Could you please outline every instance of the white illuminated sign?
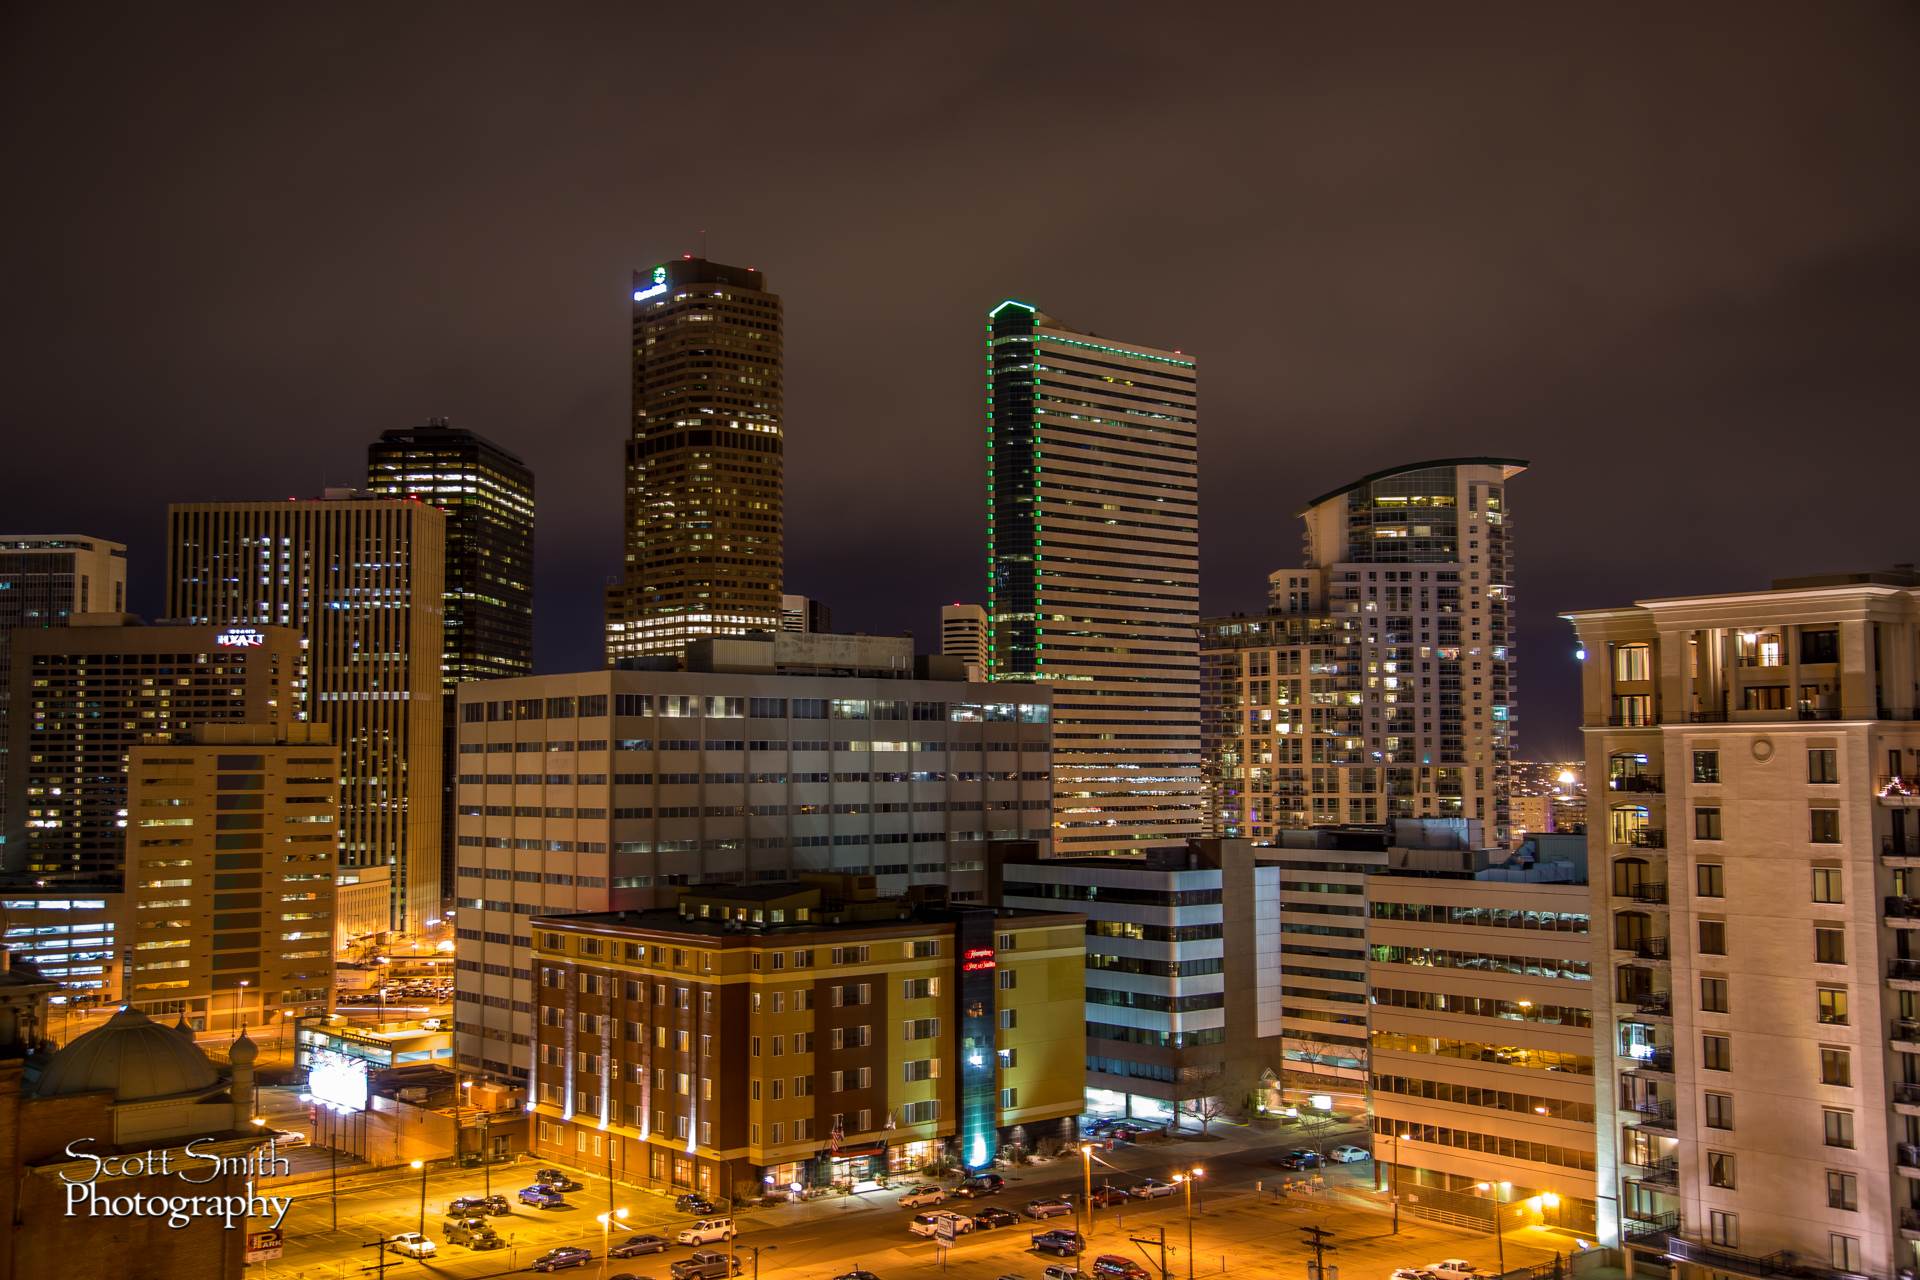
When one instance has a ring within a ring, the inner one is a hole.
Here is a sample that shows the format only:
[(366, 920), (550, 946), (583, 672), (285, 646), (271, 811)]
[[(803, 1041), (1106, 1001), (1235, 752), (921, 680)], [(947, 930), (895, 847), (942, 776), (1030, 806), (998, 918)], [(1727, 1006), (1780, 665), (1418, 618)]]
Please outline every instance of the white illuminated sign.
[(319, 1103), (344, 1110), (361, 1111), (366, 1109), (369, 1097), (368, 1063), (364, 1060), (327, 1050), (315, 1050), (311, 1053), (307, 1090)]
[(633, 301), (640, 302), (662, 295), (668, 291), (666, 266), (662, 265), (653, 269), (651, 287), (634, 291)]
[(221, 647), (248, 648), (263, 646), (266, 638), (263, 632), (249, 628), (237, 628), (220, 632), (215, 639), (215, 644)]

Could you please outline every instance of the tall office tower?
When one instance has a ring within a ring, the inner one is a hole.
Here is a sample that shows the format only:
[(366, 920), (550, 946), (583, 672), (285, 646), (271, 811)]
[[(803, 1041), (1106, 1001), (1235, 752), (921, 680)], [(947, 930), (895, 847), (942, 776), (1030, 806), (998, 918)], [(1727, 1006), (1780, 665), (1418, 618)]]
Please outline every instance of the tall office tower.
[(532, 1027), (528, 916), (670, 906), (679, 885), (720, 882), (749, 885), (819, 870), (870, 876), (884, 895), (942, 891), (954, 903), (988, 903), (986, 864), (989, 841), (1048, 839), (1051, 724), (1047, 690), (918, 678), (909, 640), (779, 633), (763, 639), (715, 638), (689, 647), (689, 670), (606, 670), (467, 685), (460, 689), (455, 1044), (462, 1065), (501, 1077), (526, 1076)]
[(1611, 935), (1604, 979), (1594, 981), (1601, 1241), (1717, 1272), (1750, 1275), (1784, 1250), (1811, 1266), (1882, 1277), (1915, 1267), (1920, 1234), (1920, 820), (1920, 697), (1920, 573), (1898, 571), (1780, 581), (1769, 591), (1654, 600), (1569, 615), (1580, 637), (1594, 917)]
[(241, 721), (285, 725), (296, 719), (301, 665), (299, 637), (282, 627), (146, 626), (122, 615), (82, 615), (65, 628), (21, 631), (14, 635), (13, 692), (18, 713), (9, 727), (13, 758), (20, 763), (8, 778), (10, 814), (18, 819), (8, 847), (6, 870), (28, 878), (116, 884), (122, 875), (129, 828), (126, 756), (147, 735), (179, 732), (204, 723)]
[(533, 565), (535, 508), (533, 473), (519, 457), (470, 430), (450, 427), (443, 418), (423, 426), (386, 431), (368, 449), (368, 491), (379, 497), (419, 499), (446, 512), (443, 680), (449, 692), (461, 681), (527, 675), (533, 670)]
[(168, 615), (176, 620), (293, 627), (305, 641), (308, 675), (304, 701), (309, 719), (330, 723), (342, 756), (340, 864), (347, 869), (375, 865), (392, 867), (394, 928), (409, 931), (440, 915), (443, 607), (446, 515), (422, 501), (373, 498), (354, 490), (330, 490), (323, 499), (179, 504), (170, 507)]
[(10, 693), (10, 637), (16, 629), (61, 627), (75, 614), (124, 612), (126, 599), (126, 549), (123, 544), (80, 535), (0, 535), (0, 866), (5, 866), (5, 843), (11, 826), (5, 809)]
[(762, 273), (686, 256), (634, 274), (632, 324), (633, 371), (631, 436), (626, 447), (624, 578), (606, 596), (606, 653), (610, 664), (623, 658), (678, 653), (695, 637), (775, 630), (780, 626), (783, 571), (783, 372), (781, 299), (765, 289)]
[(1055, 690), (1055, 849), (1064, 856), (1121, 853), (1158, 845), (1180, 845), (1202, 830), (1198, 647), (1197, 374), (1192, 357), (1070, 330), (1025, 303), (1006, 301), (991, 309), (988, 327), (989, 676), (994, 680), (1050, 683)]
[(451, 894), (453, 874), (454, 687), (462, 681), (528, 675), (533, 669), (534, 476), (522, 459), (470, 430), (451, 428), (443, 418), (419, 427), (386, 431), (368, 450), (368, 489), (380, 497), (421, 499), (447, 513), (444, 577), (444, 623), (440, 881), (442, 894)]
[(970, 679), (984, 678), (988, 660), (988, 628), (986, 610), (978, 604), (956, 603), (942, 607), (941, 614), (941, 652), (943, 656), (957, 658), (965, 663)]
[(789, 632), (814, 633), (832, 633), (832, 613), (830, 607), (823, 602), (803, 595), (783, 594), (781, 598), (781, 610), (780, 629)]
[(128, 908), (131, 944), (123, 1000), (159, 1021), (182, 1017), (197, 1030), (263, 1028), (284, 1040), (279, 1020), (332, 1012), (335, 854), (341, 765), (328, 725), (298, 724), (202, 724), (185, 733), (155, 734), (128, 754)]
[(1209, 818), (1220, 833), (1261, 839), (1277, 828), (1420, 817), (1463, 817), (1482, 822), (1494, 844), (1508, 841), (1510, 772), (1517, 718), (1512, 528), (1505, 484), (1526, 465), (1516, 460), (1461, 457), (1380, 471), (1317, 499), (1304, 509), (1306, 567), (1269, 576), (1269, 608), (1263, 617), (1210, 619), (1204, 629)]

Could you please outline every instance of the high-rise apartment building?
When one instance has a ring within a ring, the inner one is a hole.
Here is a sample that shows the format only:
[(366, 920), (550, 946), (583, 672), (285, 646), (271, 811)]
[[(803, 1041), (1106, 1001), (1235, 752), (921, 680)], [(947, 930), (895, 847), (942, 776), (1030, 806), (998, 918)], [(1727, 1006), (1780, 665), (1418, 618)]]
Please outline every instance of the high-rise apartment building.
[(128, 754), (149, 735), (183, 732), (198, 724), (243, 722), (287, 726), (298, 716), (302, 658), (298, 634), (285, 627), (147, 626), (123, 615), (82, 614), (64, 628), (17, 631), (13, 638), (14, 716), (9, 728), (15, 766), (8, 778), (10, 814), (18, 821), (7, 851), (6, 871), (26, 878), (117, 887), (122, 876), (130, 827), (127, 769)]
[(457, 862), (456, 1047), (462, 1066), (505, 1078), (527, 1072), (532, 1013), (527, 916), (647, 908), (669, 904), (676, 885), (719, 882), (752, 885), (815, 870), (868, 875), (890, 896), (937, 885), (958, 905), (987, 902), (986, 848), (993, 840), (1047, 839), (1050, 809), (1050, 708), (1046, 690), (917, 678), (909, 641), (780, 633), (762, 640), (716, 638), (689, 647), (690, 670), (607, 670), (466, 685), (460, 689)]
[(1068, 1140), (1083, 1102), (1080, 1033), (1082, 920), (1075, 913), (948, 907), (938, 898), (879, 897), (870, 877), (822, 875), (789, 882), (689, 887), (672, 908), (533, 919), (537, 1050), (531, 1085), (531, 1145), (534, 1156), (613, 1170), (624, 1181), (742, 1201), (792, 1186), (823, 1188), (913, 1171), (939, 1155), (985, 1169), (1005, 1140)]
[(283, 1020), (332, 1011), (335, 853), (339, 820), (339, 755), (325, 724), (299, 723), (289, 725), (203, 724), (186, 733), (154, 735), (128, 753), (127, 895), (129, 958), (122, 999), (160, 1021), (183, 1018), (196, 1029), (274, 1030)]
[(1804, 1264), (1852, 1274), (1890, 1276), (1920, 1265), (1920, 820), (1920, 574), (1898, 571), (1780, 581), (1771, 590), (1667, 599), (1572, 614), (1582, 660), (1593, 914), (1609, 936), (1605, 980), (1594, 982), (1601, 1241), (1679, 1263), (1685, 1276), (1758, 1274), (1785, 1251)]
[(959, 660), (967, 664), (968, 679), (983, 679), (988, 665), (988, 628), (986, 610), (978, 604), (956, 603), (941, 607), (941, 654)]
[(1507, 459), (1459, 457), (1380, 471), (1316, 499), (1303, 510), (1306, 567), (1271, 574), (1266, 615), (1208, 620), (1204, 627), (1208, 806), (1213, 830), (1260, 840), (1279, 828), (1422, 817), (1465, 818), (1483, 823), (1495, 844), (1507, 840), (1509, 776), (1518, 718), (1512, 530), (1506, 483), (1526, 465)]
[(533, 567), (535, 510), (533, 473), (519, 457), (477, 433), (438, 420), (423, 426), (385, 431), (368, 449), (368, 493), (384, 498), (416, 498), (447, 513), (445, 535), (443, 680), (449, 692), (460, 681), (527, 675), (533, 671)]
[(766, 290), (762, 273), (689, 256), (634, 273), (632, 309), (632, 425), (626, 452), (624, 575), (606, 596), (606, 650), (609, 663), (631, 657), (679, 653), (691, 638), (775, 630), (780, 626), (783, 571), (783, 372), (781, 299)]
[(354, 490), (334, 490), (318, 500), (176, 504), (169, 508), (168, 616), (183, 621), (294, 628), (305, 642), (308, 671), (304, 702), (308, 718), (331, 725), (342, 757), (340, 862), (344, 868), (385, 865), (393, 868), (393, 927), (409, 931), (440, 915), (443, 601), (447, 516), (423, 500), (374, 498)]
[(783, 594), (781, 598), (780, 630), (790, 632), (813, 633), (832, 633), (832, 610), (825, 602), (802, 595)]
[(1197, 362), (1182, 354), (1073, 331), (1025, 303), (1006, 301), (991, 309), (987, 330), (988, 416), (989, 674), (993, 680), (1051, 684), (1055, 708), (1055, 847), (1061, 854), (1101, 854), (1180, 844), (1201, 832), (1198, 624)]
[(126, 607), (126, 549), (123, 544), (81, 535), (15, 535), (0, 535), (0, 866), (6, 866), (5, 845), (12, 824), (8, 821), (5, 806), (11, 688), (11, 636), (17, 629), (61, 627), (75, 614), (124, 612)]

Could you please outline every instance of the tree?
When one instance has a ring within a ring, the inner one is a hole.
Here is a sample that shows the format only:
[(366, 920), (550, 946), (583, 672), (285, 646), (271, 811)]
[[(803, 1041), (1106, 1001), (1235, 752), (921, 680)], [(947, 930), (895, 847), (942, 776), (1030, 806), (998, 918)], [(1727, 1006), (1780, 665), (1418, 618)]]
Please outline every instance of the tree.
[(1200, 1121), (1204, 1137), (1208, 1132), (1211, 1121), (1225, 1114), (1225, 1107), (1217, 1096), (1210, 1095), (1191, 1100), (1180, 1107), (1178, 1112), (1192, 1117)]

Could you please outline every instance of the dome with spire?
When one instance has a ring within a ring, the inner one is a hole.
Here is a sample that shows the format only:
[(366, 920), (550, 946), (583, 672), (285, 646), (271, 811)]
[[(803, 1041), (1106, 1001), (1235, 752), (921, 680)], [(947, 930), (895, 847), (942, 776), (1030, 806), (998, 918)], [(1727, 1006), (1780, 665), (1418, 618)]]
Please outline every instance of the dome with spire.
[(103, 1025), (81, 1035), (50, 1057), (39, 1079), (36, 1094), (45, 1097), (111, 1090), (118, 1102), (132, 1102), (208, 1091), (220, 1085), (219, 1072), (190, 1039), (133, 1009), (124, 1007)]

